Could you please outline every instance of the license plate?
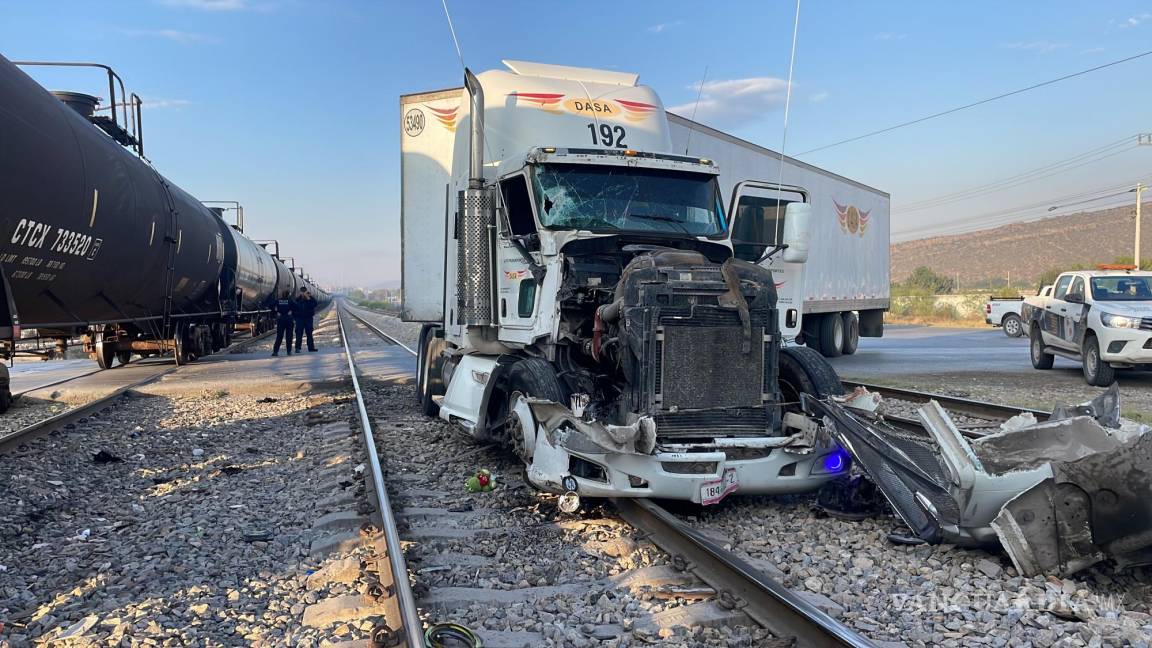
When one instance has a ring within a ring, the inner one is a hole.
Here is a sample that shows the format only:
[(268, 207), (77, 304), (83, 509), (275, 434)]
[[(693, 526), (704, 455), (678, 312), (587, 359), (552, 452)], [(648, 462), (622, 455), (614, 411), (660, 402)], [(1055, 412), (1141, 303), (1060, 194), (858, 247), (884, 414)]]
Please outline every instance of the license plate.
[(739, 485), (737, 473), (735, 468), (727, 468), (724, 473), (721, 479), (707, 482), (700, 486), (701, 505), (709, 505), (718, 503), (729, 494), (737, 490)]

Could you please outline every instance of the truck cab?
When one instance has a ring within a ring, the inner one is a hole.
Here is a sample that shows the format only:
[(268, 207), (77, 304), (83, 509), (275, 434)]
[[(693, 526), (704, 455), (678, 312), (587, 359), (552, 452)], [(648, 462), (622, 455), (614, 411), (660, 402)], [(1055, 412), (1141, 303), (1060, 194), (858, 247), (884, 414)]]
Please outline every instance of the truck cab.
[[(718, 184), (719, 169), (711, 160), (672, 152), (665, 113), (657, 95), (631, 74), (508, 61), (508, 69), (466, 75), (465, 89), (402, 97), (404, 319), (424, 322), (419, 347), (418, 397), (426, 413), (456, 423), (478, 440), (505, 443), (526, 462), (526, 479), (537, 488), (573, 496), (664, 497), (711, 505), (731, 493), (809, 492), (848, 469), (847, 455), (832, 443), (822, 421), (802, 411), (800, 394), (823, 398), (843, 390), (832, 368), (810, 348), (783, 348), (775, 282), (762, 262), (774, 256), (799, 265), (807, 259), (808, 196), (805, 189), (750, 180), (727, 201)], [(740, 194), (770, 191), (771, 207), (734, 215)]]
[(1143, 272), (1124, 266), (1101, 266), (1099, 270), (1066, 272), (1057, 278), (1050, 298), (1029, 298), (1025, 301), (1024, 316), (1029, 325), (1032, 363), (1036, 369), (1051, 369), (1055, 355), (1081, 362), (1086, 382), (1096, 386), (1108, 386), (1115, 381), (1117, 368), (1152, 368), (1152, 272)]

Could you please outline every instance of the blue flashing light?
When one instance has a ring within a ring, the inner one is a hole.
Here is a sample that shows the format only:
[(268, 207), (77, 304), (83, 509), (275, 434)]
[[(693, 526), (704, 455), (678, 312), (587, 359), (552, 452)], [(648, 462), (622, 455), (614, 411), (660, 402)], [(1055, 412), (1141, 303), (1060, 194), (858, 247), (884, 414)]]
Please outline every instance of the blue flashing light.
[(840, 472), (846, 469), (849, 463), (849, 458), (844, 450), (838, 448), (835, 452), (825, 455), (822, 459), (822, 472), (829, 473), (833, 473)]

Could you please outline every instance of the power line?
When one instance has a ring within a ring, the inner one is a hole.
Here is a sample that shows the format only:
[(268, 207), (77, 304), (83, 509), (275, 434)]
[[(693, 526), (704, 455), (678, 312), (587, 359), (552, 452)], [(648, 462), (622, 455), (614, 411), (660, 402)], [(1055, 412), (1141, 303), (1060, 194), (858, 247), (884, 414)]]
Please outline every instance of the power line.
[(1016, 187), (1060, 174), (1070, 170), (1099, 162), (1135, 149), (1137, 145), (1129, 137), (1117, 142), (1047, 165), (986, 184), (896, 207), (892, 212), (901, 214), (919, 211), (983, 196)]
[(871, 137), (947, 115), (1036, 89), (1144, 57), (1152, 54), (1152, 49), (1141, 53), (1056, 78), (950, 109), (843, 140), (802, 152), (794, 155), (797, 157)]
[[(907, 240), (959, 233), (1017, 222), (1022, 222), (1060, 214), (1048, 214), (1049, 208), (1056, 204), (1060, 210), (1071, 205), (1117, 197), (1126, 194), (1136, 182), (1145, 181), (1149, 177), (1145, 175), (1123, 183), (1059, 196), (1032, 203), (992, 211), (949, 223), (943, 226), (928, 226), (912, 229), (896, 235), (900, 239)], [(1122, 205), (1100, 206), (1104, 208)]]

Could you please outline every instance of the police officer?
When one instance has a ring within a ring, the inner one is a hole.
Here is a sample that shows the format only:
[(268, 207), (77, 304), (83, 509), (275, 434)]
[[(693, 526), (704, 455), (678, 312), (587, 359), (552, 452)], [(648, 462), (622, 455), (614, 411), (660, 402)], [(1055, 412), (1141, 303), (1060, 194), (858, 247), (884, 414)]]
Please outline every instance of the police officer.
[(294, 314), (295, 320), (295, 349), (297, 353), (301, 352), (302, 337), (306, 334), (309, 352), (316, 352), (313, 336), (314, 316), (317, 305), (317, 301), (305, 287), (301, 287)]
[(277, 334), (272, 355), (277, 357), (282, 341), (286, 343), (286, 351), (288, 355), (292, 354), (293, 317), (296, 307), (296, 302), (292, 299), (291, 290), (284, 290), (274, 305), (274, 313), (277, 319)]

